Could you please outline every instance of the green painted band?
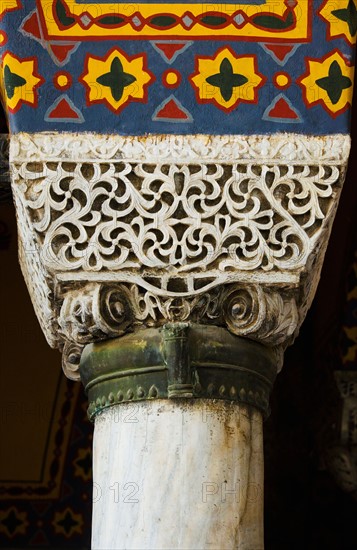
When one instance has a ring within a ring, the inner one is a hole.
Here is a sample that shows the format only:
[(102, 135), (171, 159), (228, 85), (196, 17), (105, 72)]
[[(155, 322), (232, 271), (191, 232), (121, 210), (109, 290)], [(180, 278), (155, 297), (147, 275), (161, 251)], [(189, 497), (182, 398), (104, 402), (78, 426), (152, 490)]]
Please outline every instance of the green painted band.
[(171, 323), (160, 329), (146, 329), (111, 340), (86, 346), (83, 352), (80, 367), (81, 377), (90, 402), (88, 412), (91, 419), (108, 407), (125, 402), (138, 401), (154, 399), (201, 398), (230, 400), (252, 405), (266, 414), (269, 406), (269, 396), (276, 374), (276, 364), (274, 350), (244, 338), (233, 335), (221, 327)]

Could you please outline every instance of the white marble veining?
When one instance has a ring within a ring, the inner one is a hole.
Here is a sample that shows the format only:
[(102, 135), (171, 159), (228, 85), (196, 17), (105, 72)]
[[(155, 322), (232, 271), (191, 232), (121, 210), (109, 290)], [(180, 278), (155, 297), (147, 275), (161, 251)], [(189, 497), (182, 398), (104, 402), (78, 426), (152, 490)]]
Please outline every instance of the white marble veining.
[(159, 400), (125, 404), (110, 408), (96, 419), (94, 442), (94, 503), (92, 547), (96, 550), (263, 550), (263, 473), (262, 418), (258, 411), (230, 402), (197, 399), (193, 401), (177, 401)]

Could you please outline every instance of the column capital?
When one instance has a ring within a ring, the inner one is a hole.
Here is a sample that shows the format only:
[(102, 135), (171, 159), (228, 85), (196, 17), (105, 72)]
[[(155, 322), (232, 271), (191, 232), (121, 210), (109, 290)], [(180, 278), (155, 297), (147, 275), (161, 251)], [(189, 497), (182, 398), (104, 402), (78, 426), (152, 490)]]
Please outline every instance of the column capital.
[(64, 371), (70, 378), (79, 379), (78, 367), (82, 349), (87, 344), (120, 336), (138, 329), (157, 328), (171, 322), (187, 322), (226, 327), (233, 334), (246, 337), (273, 348), (285, 347), (294, 339), (313, 297), (344, 177), (351, 139), (343, 134), (316, 137), (291, 134), (237, 136), (162, 136), (130, 137), (89, 134), (15, 134), (11, 139), (10, 158), (19, 229), (20, 262), (41, 325), (49, 343), (64, 350)]

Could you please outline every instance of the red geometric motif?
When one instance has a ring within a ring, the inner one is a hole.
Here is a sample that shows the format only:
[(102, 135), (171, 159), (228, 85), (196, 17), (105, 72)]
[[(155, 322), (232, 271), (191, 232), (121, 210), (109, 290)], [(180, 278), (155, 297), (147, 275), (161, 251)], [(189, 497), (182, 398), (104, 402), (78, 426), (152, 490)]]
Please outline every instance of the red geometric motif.
[(62, 64), (66, 61), (67, 61), (72, 51), (78, 47), (78, 45), (76, 44), (66, 44), (62, 45), (56, 44), (50, 44), (49, 46), (51, 51), (57, 60)]
[(298, 119), (299, 117), (297, 113), (292, 109), (284, 98), (280, 98), (269, 112), (268, 116), (272, 118), (287, 119)]
[(273, 54), (279, 61), (283, 62), (285, 59), (291, 52), (295, 47), (295, 45), (273, 44), (265, 44), (265, 49), (270, 50)]
[(190, 117), (182, 110), (174, 100), (175, 99), (170, 99), (156, 114), (156, 119), (173, 119), (186, 120)]
[(30, 544), (32, 545), (30, 546), (37, 546), (35, 547), (44, 546), (44, 547), (48, 546), (49, 542), (43, 530), (38, 530), (34, 536), (31, 540)]
[(169, 122), (179, 123), (186, 122), (192, 122), (192, 117), (189, 111), (171, 94), (167, 99), (162, 102), (157, 108), (152, 117), (152, 120), (156, 121)]
[(63, 119), (65, 121), (82, 122), (83, 118), (80, 112), (75, 107), (71, 105), (67, 99), (67, 96), (63, 96), (60, 100), (55, 102), (53, 108), (48, 111), (46, 115), (47, 120), (55, 120), (59, 121)]
[(48, 118), (52, 119), (57, 118), (78, 118), (78, 116), (65, 99), (62, 99), (54, 109), (48, 114)]
[(177, 57), (178, 52), (183, 49), (187, 47), (187, 42), (181, 42), (181, 43), (177, 41), (178, 42), (155, 42), (153, 43), (156, 49), (160, 49), (164, 56), (164, 57), (168, 62), (172, 61), (175, 56)]
[(43, 27), (39, 18), (37, 10), (33, 12), (23, 20), (20, 30), (25, 36), (29, 36), (39, 42), (43, 48), (47, 50), (56, 64), (61, 66), (66, 64), (69, 61), (72, 54), (79, 46), (80, 42), (75, 41), (60, 43), (53, 41), (46, 41), (44, 37)]
[(42, 35), (38, 19), (37, 12), (33, 12), (28, 19), (25, 19), (22, 26), (22, 29), (27, 33), (33, 37), (36, 38), (41, 41), (42, 39)]

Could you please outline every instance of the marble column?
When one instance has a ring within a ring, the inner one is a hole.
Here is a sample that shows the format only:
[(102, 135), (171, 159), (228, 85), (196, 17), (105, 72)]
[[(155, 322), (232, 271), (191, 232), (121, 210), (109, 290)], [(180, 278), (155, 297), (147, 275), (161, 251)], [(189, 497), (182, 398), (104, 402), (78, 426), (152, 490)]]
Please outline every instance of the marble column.
[(93, 457), (94, 465), (93, 550), (140, 549), (263, 549), (263, 458), (262, 423), (268, 407), (268, 398), (276, 373), (276, 355), (269, 348), (231, 334), (226, 329), (185, 323), (171, 323), (160, 329), (148, 329), (110, 341), (87, 346), (82, 354), (81, 369), (82, 379), (90, 400), (89, 413), (95, 421)]
[(251, 407), (230, 402), (201, 399), (175, 402), (159, 400), (115, 406), (98, 417), (95, 422), (94, 447), (94, 491), (92, 548), (96, 550), (139, 549), (210, 549), (214, 550), (243, 549), (263, 550), (263, 469), (262, 414)]

